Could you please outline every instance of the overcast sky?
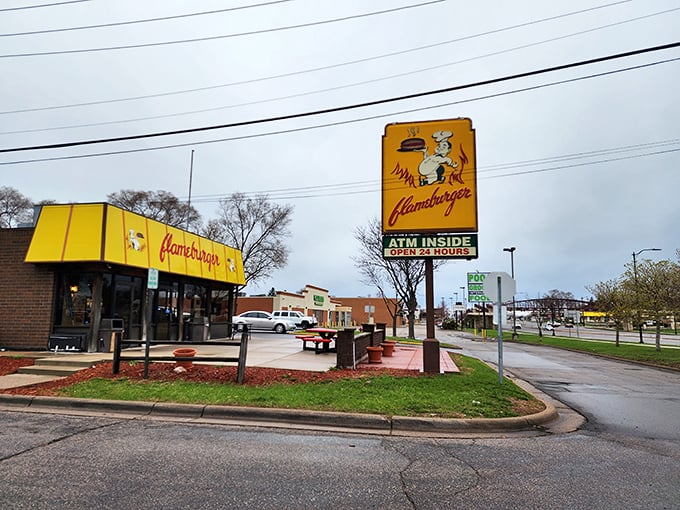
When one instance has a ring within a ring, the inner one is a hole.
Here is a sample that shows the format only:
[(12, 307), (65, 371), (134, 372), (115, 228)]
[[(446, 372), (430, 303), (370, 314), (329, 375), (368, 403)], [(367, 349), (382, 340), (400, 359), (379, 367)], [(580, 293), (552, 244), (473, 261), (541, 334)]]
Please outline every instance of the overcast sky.
[(677, 42), (680, 38), (680, 1), (660, 0), (487, 1), (345, 0), (238, 1), (106, 0), (73, 1), (5, 0), (0, 6), (0, 148), (5, 150), (232, 124), (239, 126), (186, 134), (69, 147), (0, 153), (0, 185), (13, 187), (34, 201), (99, 202), (120, 189), (165, 190), (188, 199), (191, 150), (195, 150), (191, 200), (206, 220), (216, 216), (218, 199), (234, 192), (267, 193), (275, 201), (294, 205), (289, 265), (248, 293), (266, 292), (270, 287), (295, 292), (310, 283), (338, 296), (376, 296), (376, 290), (358, 280), (352, 258), (358, 250), (353, 231), (381, 213), (381, 139), (386, 124), (470, 117), (476, 136), (479, 231), (479, 259), (450, 262), (435, 275), (435, 301), (460, 296), (468, 271), (511, 271), (509, 254), (502, 249), (513, 245), (518, 299), (538, 297), (553, 289), (572, 292), (577, 298), (590, 296), (585, 287), (622, 274), (634, 251), (655, 247), (663, 251), (642, 253), (639, 258), (674, 259), (678, 243), (680, 171), (680, 48), (671, 48), (562, 70), (377, 105), (297, 117), (301, 114), (446, 89)]

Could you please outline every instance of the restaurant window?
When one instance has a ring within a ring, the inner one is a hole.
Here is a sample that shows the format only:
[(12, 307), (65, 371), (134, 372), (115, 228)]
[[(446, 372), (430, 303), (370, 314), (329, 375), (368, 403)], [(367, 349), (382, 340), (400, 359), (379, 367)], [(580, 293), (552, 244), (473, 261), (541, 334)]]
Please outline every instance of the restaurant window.
[(129, 276), (116, 274), (114, 278), (112, 299), (109, 307), (104, 306), (107, 311), (106, 316), (113, 318), (118, 318), (123, 319), (125, 327), (131, 338), (138, 338), (141, 331), (141, 327), (143, 311), (143, 302), (144, 296), (143, 279), (139, 277)]
[(54, 317), (56, 326), (89, 326), (92, 318), (92, 293), (94, 278), (94, 273), (62, 273), (58, 278), (56, 306)]
[(184, 289), (184, 310), (185, 320), (188, 316), (192, 319), (206, 317), (207, 288), (201, 285), (187, 284)]

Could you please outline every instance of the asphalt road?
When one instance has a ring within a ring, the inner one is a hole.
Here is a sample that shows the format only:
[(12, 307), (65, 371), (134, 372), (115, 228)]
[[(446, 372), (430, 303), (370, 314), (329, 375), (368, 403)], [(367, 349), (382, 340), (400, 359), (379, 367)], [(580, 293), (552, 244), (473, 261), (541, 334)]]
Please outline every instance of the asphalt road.
[[(657, 440), (680, 440), (680, 372), (664, 370), (541, 346), (511, 343), (505, 342), (503, 348), (504, 367), (513, 375), (529, 382), (554, 398), (569, 405), (588, 418), (587, 429)], [(487, 342), (463, 340), (453, 334), (444, 333), (439, 340), (457, 344), (463, 348), (462, 352), (497, 365), (498, 361), (498, 347), (496, 342)]]
[[(581, 411), (589, 420), (582, 430), (569, 434), (515, 434), (477, 435), (456, 439), (406, 438), (261, 429), (175, 422), (4, 412), (0, 413), (0, 507), (41, 509), (106, 508), (242, 508), (246, 509), (369, 508), (410, 509), (478, 508), (491, 509), (533, 508), (664, 509), (680, 508), (680, 439), (677, 431), (680, 388), (679, 375), (546, 348), (505, 344), (506, 372), (524, 377)], [(464, 351), (493, 361), (495, 344), (460, 340)]]

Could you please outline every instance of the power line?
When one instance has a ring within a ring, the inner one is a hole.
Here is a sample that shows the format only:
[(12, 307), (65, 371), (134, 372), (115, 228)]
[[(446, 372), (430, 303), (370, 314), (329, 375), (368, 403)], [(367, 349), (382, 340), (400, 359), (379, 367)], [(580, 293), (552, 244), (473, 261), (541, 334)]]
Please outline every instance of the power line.
[(208, 41), (278, 32), (327, 24), (347, 21), (349, 20), (385, 14), (429, 5), (442, 2), (447, 0), (431, 0), (426, 2), (389, 9), (356, 15), (352, 15), (333, 19), (274, 28), (230, 34), (179, 40), (165, 41), (150, 43), (144, 43), (103, 47), (74, 49), (75, 50), (61, 50), (41, 52), (9, 54), (0, 55), (0, 58), (11, 58), (60, 55), (110, 51), (116, 50), (146, 48)]
[[(613, 6), (631, 1), (632, 0), (624, 0), (583, 10), (569, 12), (563, 14), (531, 21), (449, 40), (408, 49), (354, 60), (264, 77), (189, 89), (105, 100), (76, 103), (65, 105), (20, 109), (0, 112), (0, 115), (40, 111), (106, 104), (161, 97), (197, 92), (267, 81), (358, 64), (396, 56), (477, 38), (554, 20)], [(680, 8), (651, 14), (600, 27), (605, 28), (654, 16), (680, 9)], [(469, 61), (465, 60), (454, 62), (448, 65)], [(581, 35), (581, 31), (573, 35)]]
[(607, 56), (594, 58), (506, 76), (435, 90), (376, 100), (350, 105), (260, 119), (209, 126), (127, 136), (51, 144), (35, 146), (18, 147), (6, 149), (0, 149), (0, 153), (18, 152), (31, 150), (54, 149), (114, 142), (147, 139), (173, 135), (197, 133), (221, 129), (261, 124), (285, 120), (290, 120), (346, 111), (445, 93), (498, 83), (594, 64), (679, 47), (680, 41), (668, 44), (640, 49)]
[[(383, 188), (381, 180), (375, 180), (333, 185), (305, 187), (287, 188), (277, 190), (242, 192), (246, 197), (265, 193), (271, 200), (284, 200), (325, 197), (330, 196), (340, 196), (355, 195), (380, 192)], [(680, 152), (680, 148), (671, 149), (613, 158), (563, 165), (531, 170), (510, 172), (500, 175), (478, 175), (482, 170), (478, 170), (477, 181), (483, 180), (549, 172), (602, 164), (626, 160)], [(218, 202), (230, 194), (225, 195), (204, 195), (193, 198), (195, 203), (205, 203)], [(386, 190), (395, 189), (403, 189), (403, 185), (392, 188), (388, 180)], [(347, 187), (367, 188), (366, 189), (348, 190)]]
[(100, 126), (183, 116), (253, 105), (306, 96), (368, 84), (425, 72), (462, 63), (479, 60), (487, 57), (496, 56), (527, 48), (592, 32), (606, 28), (632, 22), (670, 12), (680, 10), (680, 7), (597, 27), (577, 32), (522, 45), (455, 61), (378, 78), (306, 92), (284, 96), (223, 106), (206, 108), (197, 110), (142, 117), (101, 122), (20, 130), (0, 132), (0, 135), (19, 134)]
[[(495, 178), (499, 176), (483, 175), (492, 172), (547, 163), (557, 163), (596, 157), (670, 146), (680, 145), (680, 138), (639, 144), (635, 144), (584, 152), (565, 154), (536, 159), (502, 163), (475, 168), (478, 179)], [(369, 187), (370, 192), (380, 185), (380, 180), (372, 179), (370, 180), (309, 186), (271, 189), (243, 193), (247, 195), (261, 194), (274, 195), (282, 194), (286, 195), (295, 192), (336, 193), (339, 189), (346, 193), (349, 188), (358, 188)], [(204, 194), (193, 196), (195, 202), (210, 202), (225, 198), (226, 194)], [(538, 171), (547, 171), (555, 169), (560, 169), (619, 160), (621, 158), (611, 158), (593, 162), (585, 162), (561, 167), (545, 168)], [(667, 152), (674, 152), (680, 150), (680, 148), (667, 151), (658, 151), (635, 155), (631, 157), (644, 157)], [(394, 182), (402, 182), (395, 178)], [(512, 173), (504, 176), (516, 174)]]
[(637, 70), (662, 64), (679, 61), (680, 57), (671, 59), (593, 74), (585, 76), (556, 81), (487, 95), (430, 106), (421, 107), (340, 121), (295, 128), (244, 135), (201, 141), (194, 141), (151, 147), (138, 148), (68, 156), (59, 156), (4, 162), (0, 162), (0, 166), (14, 165), (41, 162), (47, 162), (126, 154), (186, 147), (192, 146), (243, 140), (261, 137), (295, 133), (312, 130), (390, 117), (397, 115), (409, 114), (488, 99), (496, 98), (508, 95), (531, 91), (563, 84), (572, 83), (589, 79), (617, 74), (633, 70)]
[(32, 5), (21, 7), (4, 8), (0, 8), (0, 12), (4, 12), (24, 10), (41, 8), (48, 7), (59, 6), (69, 4), (89, 2), (93, 0), (70, 0), (68, 1), (64, 1), (45, 4)]
[(205, 15), (209, 15), (227, 12), (248, 9), (293, 1), (291, 0), (274, 0), (267, 2), (244, 6), (206, 11), (160, 17), (109, 23), (74, 27), (70, 27), (23, 32), (9, 33), (0, 34), (0, 37), (9, 37), (33, 35), (37, 35), (51, 33), (55, 33), (113, 27), (172, 20)]

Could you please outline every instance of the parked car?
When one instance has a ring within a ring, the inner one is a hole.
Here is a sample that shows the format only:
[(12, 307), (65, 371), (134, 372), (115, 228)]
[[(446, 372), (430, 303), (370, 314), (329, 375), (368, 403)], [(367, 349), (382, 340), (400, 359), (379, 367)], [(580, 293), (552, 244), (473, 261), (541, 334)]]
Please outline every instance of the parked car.
[(306, 329), (312, 326), (316, 326), (318, 322), (317, 318), (313, 316), (304, 316), (301, 312), (292, 310), (277, 310), (272, 313), (272, 315), (277, 318), (290, 319), (299, 327), (303, 329)]
[(239, 330), (239, 326), (246, 324), (250, 325), (252, 330), (256, 330), (273, 331), (277, 333), (285, 333), (296, 329), (295, 323), (291, 320), (287, 318), (281, 318), (273, 317), (270, 313), (262, 311), (248, 311), (236, 316), (232, 317), (232, 322)]

